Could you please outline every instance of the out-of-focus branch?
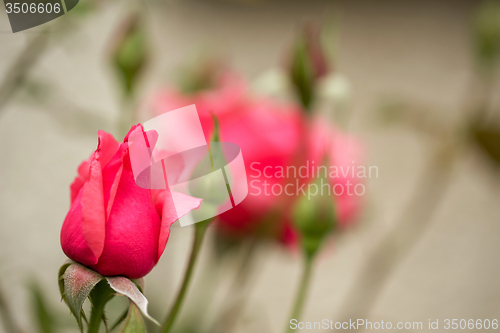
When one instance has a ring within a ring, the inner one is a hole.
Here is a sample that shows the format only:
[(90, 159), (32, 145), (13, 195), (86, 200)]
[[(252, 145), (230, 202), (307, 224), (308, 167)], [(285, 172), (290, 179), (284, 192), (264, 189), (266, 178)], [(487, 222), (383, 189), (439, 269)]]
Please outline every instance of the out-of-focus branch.
[(226, 333), (235, 331), (235, 327), (243, 312), (249, 298), (248, 295), (251, 289), (251, 285), (255, 276), (251, 274), (256, 264), (256, 257), (260, 244), (258, 239), (252, 237), (243, 250), (234, 280), (233, 280), (223, 303), (224, 307), (210, 326), (211, 327), (207, 332), (217, 332)]
[(49, 35), (48, 31), (45, 30), (37, 34), (31, 39), (8, 71), (4, 79), (0, 84), (0, 111), (13, 95), (17, 89), (23, 82), (27, 74), (43, 53), (48, 41)]
[(8, 70), (4, 78), (0, 83), (0, 112), (15, 92), (22, 84), (27, 75), (45, 51), (51, 34), (50, 30), (60, 31), (66, 33), (71, 30), (70, 20), (67, 17), (79, 10), (84, 11), (80, 14), (85, 14), (85, 10), (97, 5), (98, 0), (89, 0), (83, 10), (81, 2), (78, 8), (72, 10), (70, 14), (65, 14), (67, 16), (58, 18), (54, 23), (49, 25), (53, 28), (45, 28), (31, 38), (25, 47), (17, 57), (13, 64)]
[(2, 290), (0, 288), (0, 317), (4, 327), (7, 333), (22, 333), (22, 329), (21, 331), (17, 326), (15, 322), (11, 311)]
[(438, 148), (434, 156), (424, 170), (412, 200), (403, 213), (397, 226), (385, 236), (374, 251), (369, 255), (352, 288), (346, 299), (340, 319), (367, 318), (373, 306), (387, 282), (389, 277), (421, 237), (429, 225), (436, 210), (444, 196), (451, 182), (452, 171), (458, 154), (458, 147), (454, 144), (448, 144)]
[[(389, 276), (418, 241), (430, 223), (434, 214), (450, 184), (451, 172), (459, 154), (463, 131), (471, 131), (471, 125), (476, 126), (470, 134), (486, 153), (495, 160), (498, 155), (498, 130), (494, 127), (477, 127), (477, 120), (484, 121), (487, 116), (493, 96), (493, 87), (500, 50), (498, 19), (500, 15), (500, 6), (492, 2), (484, 2), (476, 18), (474, 35), (476, 46), (475, 50), (480, 67), (477, 73), (479, 77), (473, 78), (467, 87), (463, 104), (464, 121), (459, 128), (447, 128), (425, 115), (427, 113), (406, 108), (403, 119), (405, 124), (426, 134), (441, 143), (433, 158), (424, 170), (414, 196), (404, 212), (395, 228), (384, 237), (377, 247), (368, 257), (346, 300), (340, 319), (367, 318), (371, 309), (385, 286)], [(401, 116), (394, 112), (392, 116)]]

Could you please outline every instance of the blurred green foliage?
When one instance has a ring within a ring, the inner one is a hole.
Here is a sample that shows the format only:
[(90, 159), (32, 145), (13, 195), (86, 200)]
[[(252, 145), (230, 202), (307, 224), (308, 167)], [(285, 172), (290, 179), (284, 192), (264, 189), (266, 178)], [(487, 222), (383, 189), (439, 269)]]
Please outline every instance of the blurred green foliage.
[(31, 295), (31, 300), (32, 312), (34, 317), (34, 321), (40, 333), (53, 333), (59, 330), (57, 328), (58, 325), (53, 311), (50, 307), (42, 290), (38, 283), (34, 281), (32, 281), (29, 286), (29, 290)]
[(490, 123), (487, 124), (479, 125), (476, 124), (471, 127), (471, 135), (473, 140), (478, 146), (486, 155), (496, 166), (500, 167), (500, 126)]
[(476, 59), (480, 70), (484, 75), (489, 75), (493, 73), (498, 61), (500, 54), (500, 1), (488, 1), (481, 5), (478, 11), (474, 22), (473, 35), (474, 47), (476, 55)]

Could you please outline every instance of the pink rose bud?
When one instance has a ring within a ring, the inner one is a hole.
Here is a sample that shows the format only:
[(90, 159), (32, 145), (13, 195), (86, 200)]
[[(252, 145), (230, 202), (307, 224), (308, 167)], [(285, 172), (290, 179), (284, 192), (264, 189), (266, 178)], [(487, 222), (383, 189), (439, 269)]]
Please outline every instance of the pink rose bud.
[(201, 200), (186, 196), (183, 211), (176, 212), (169, 190), (150, 190), (141, 188), (135, 183), (130, 161), (129, 153), (128, 134), (123, 143), (118, 143), (111, 134), (99, 130), (99, 142), (96, 151), (78, 167), (78, 175), (71, 186), (71, 206), (61, 230), (61, 245), (65, 254), (73, 260), (87, 266), (105, 276), (121, 275), (131, 278), (140, 278), (149, 273), (158, 261), (165, 248), (170, 232), (170, 227), (178, 218), (199, 207)]

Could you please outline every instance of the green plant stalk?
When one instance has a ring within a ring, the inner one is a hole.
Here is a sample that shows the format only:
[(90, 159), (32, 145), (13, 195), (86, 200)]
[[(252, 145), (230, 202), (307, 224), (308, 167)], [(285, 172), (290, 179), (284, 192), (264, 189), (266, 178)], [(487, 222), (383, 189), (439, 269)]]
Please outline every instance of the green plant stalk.
[(100, 281), (91, 292), (90, 297), (92, 305), (91, 315), (88, 324), (88, 333), (98, 333), (100, 326), (102, 320), (105, 323), (104, 309), (107, 302), (113, 297), (113, 293), (111, 289), (105, 280)]
[(97, 304), (99, 305), (95, 305), (92, 307), (92, 311), (90, 314), (89, 328), (87, 332), (90, 333), (97, 333), (99, 332), (99, 328), (101, 325), (102, 316), (104, 312), (104, 305), (106, 304)]
[(170, 312), (164, 322), (161, 329), (161, 333), (166, 333), (170, 332), (172, 327), (184, 301), (192, 276), (197, 259), (199, 255), (202, 244), (207, 229), (208, 223), (211, 221), (209, 220), (197, 223), (194, 228), (195, 232), (190, 255), (188, 265), (186, 269), (183, 281), (180, 289), (175, 300)]
[(99, 303), (93, 306), (91, 311), (91, 315), (88, 326), (88, 333), (97, 333), (99, 332), (100, 324), (102, 320), (102, 315), (103, 317), (105, 303), (103, 302), (99, 302)]
[(294, 331), (290, 326), (290, 320), (293, 319), (300, 321), (309, 287), (312, 270), (314, 255), (304, 255), (304, 264), (303, 271), (299, 286), (292, 311), (290, 316), (288, 317), (285, 332), (289, 333)]

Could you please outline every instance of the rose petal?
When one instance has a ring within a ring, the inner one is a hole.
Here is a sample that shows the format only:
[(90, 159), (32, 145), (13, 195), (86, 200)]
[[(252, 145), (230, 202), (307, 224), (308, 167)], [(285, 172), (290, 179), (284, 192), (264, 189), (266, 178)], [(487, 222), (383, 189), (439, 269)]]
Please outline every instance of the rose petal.
[[(202, 199), (195, 198), (178, 192), (171, 192), (166, 190), (159, 193), (156, 197), (156, 206), (161, 208), (162, 216), (160, 234), (158, 246), (158, 259), (160, 258), (164, 250), (170, 234), (170, 226), (181, 217), (187, 215), (192, 209), (196, 209), (200, 207)], [(174, 197), (177, 204), (174, 207)]]
[[(104, 167), (111, 159), (117, 151), (119, 147), (119, 143), (116, 141), (112, 135), (106, 132), (100, 130), (98, 133), (98, 146), (96, 151), (99, 151), (101, 158), (100, 156), (101, 167)], [(78, 174), (74, 181), (70, 186), (71, 196), (71, 203), (73, 203), (77, 196), (79, 192), (89, 177), (89, 171), (91, 162), (95, 156), (95, 151), (89, 159), (84, 161), (79, 165), (78, 170)]]
[(97, 151), (91, 163), (89, 179), (85, 184), (82, 190), (83, 191), (81, 200), (82, 214), (82, 230), (85, 240), (95, 257), (95, 264), (101, 255), (104, 248), (105, 238), (105, 213), (102, 175), (101, 164), (98, 160), (100, 156)]
[(116, 141), (112, 135), (104, 131), (100, 130), (98, 132), (99, 143), (98, 144), (98, 150), (100, 154), (100, 158), (101, 166), (104, 168), (114, 156), (118, 150), (120, 144)]

